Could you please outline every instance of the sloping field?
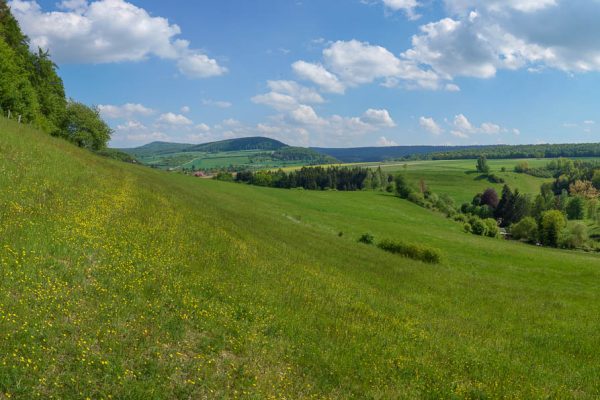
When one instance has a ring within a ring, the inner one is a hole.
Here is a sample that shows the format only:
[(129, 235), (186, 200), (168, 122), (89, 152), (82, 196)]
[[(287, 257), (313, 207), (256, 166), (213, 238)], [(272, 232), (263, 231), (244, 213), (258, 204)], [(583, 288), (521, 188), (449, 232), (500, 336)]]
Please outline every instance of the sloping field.
[[(106, 160), (39, 133), (0, 120), (0, 398), (123, 398), (146, 399), (179, 398), (294, 398), (433, 398), (568, 398), (591, 399), (600, 397), (600, 322), (600, 256), (540, 248), (463, 234), (460, 225), (392, 196), (375, 192), (316, 192), (270, 189), (195, 179)], [(441, 265), (429, 265), (385, 253), (355, 241), (364, 232), (372, 232), (377, 239), (395, 238), (436, 247), (444, 254)]]

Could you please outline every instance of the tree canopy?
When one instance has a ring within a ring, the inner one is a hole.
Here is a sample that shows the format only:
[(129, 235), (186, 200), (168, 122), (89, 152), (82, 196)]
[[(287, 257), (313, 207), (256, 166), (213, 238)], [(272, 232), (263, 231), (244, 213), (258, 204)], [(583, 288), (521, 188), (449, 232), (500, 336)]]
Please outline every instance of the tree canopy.
[[(17, 21), (11, 13), (10, 8), (5, 0), (0, 0), (0, 114), (6, 116), (10, 113), (14, 116), (20, 116), (22, 122), (32, 124), (49, 134), (66, 138), (81, 146), (93, 149), (104, 148), (110, 138), (110, 129), (107, 130), (98, 112), (84, 112), (85, 105), (67, 101), (63, 82), (57, 72), (57, 65), (52, 61), (49, 52), (38, 48), (35, 52), (31, 52), (29, 39), (21, 30)], [(74, 130), (74, 121), (82, 124), (85, 119), (85, 125), (80, 125), (80, 129)], [(89, 136), (84, 141), (82, 133), (86, 129)], [(94, 138), (90, 142), (90, 134)]]

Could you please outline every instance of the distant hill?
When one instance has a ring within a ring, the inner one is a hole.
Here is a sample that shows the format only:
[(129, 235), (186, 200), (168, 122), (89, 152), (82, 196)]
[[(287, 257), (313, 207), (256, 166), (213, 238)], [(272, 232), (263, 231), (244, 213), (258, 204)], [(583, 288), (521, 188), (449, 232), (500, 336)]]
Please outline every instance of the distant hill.
[(416, 155), (460, 150), (477, 148), (478, 146), (394, 146), (390, 147), (369, 147), (347, 148), (311, 148), (322, 154), (328, 155), (346, 163), (367, 162), (378, 162), (382, 161), (402, 158)]
[(134, 157), (142, 163), (157, 168), (167, 169), (206, 170), (212, 171), (220, 169), (225, 169), (233, 171), (308, 165), (338, 163), (339, 161), (332, 157), (309, 148), (291, 147), (280, 141), (264, 137), (249, 137), (245, 138), (233, 139), (196, 145), (164, 142), (155, 142), (136, 148), (120, 150)]
[(264, 137), (249, 137), (243, 138), (226, 140), (191, 146), (185, 149), (184, 151), (206, 152), (224, 152), (235, 151), (258, 150), (263, 150), (274, 151), (289, 146), (277, 140)]
[(381, 147), (343, 148), (312, 148), (318, 152), (331, 156), (343, 162), (349, 163), (364, 162), (379, 162), (388, 160), (415, 159), (447, 160), (456, 159), (473, 159), (483, 155), (490, 159), (544, 158), (571, 157), (600, 157), (600, 143), (580, 143), (576, 144), (546, 144), (524, 145), (482, 145), (460, 146), (403, 146)]
[(175, 153), (184, 151), (188, 148), (195, 146), (191, 144), (174, 143), (157, 141), (135, 148), (119, 149), (124, 152), (138, 157), (142, 157), (152, 155)]

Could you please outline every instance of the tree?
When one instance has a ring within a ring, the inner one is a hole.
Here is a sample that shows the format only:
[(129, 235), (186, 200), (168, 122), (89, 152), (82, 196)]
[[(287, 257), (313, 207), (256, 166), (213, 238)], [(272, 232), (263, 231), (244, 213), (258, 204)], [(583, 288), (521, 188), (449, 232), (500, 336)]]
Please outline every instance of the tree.
[(592, 183), (596, 189), (600, 190), (600, 169), (594, 171), (592, 179)]
[(13, 115), (21, 115), (26, 122), (34, 122), (40, 117), (39, 105), (35, 91), (29, 79), (28, 73), (20, 63), (15, 51), (0, 37), (0, 107), (4, 112), (11, 111)]
[(485, 174), (487, 174), (490, 172), (490, 168), (488, 164), (487, 159), (484, 155), (482, 155), (478, 158), (476, 167), (478, 172)]
[(569, 186), (569, 193), (573, 196), (580, 196), (589, 199), (597, 198), (600, 193), (593, 185), (592, 181), (582, 180), (577, 180)]
[(585, 200), (581, 197), (577, 196), (572, 198), (568, 203), (566, 210), (567, 215), (569, 220), (580, 220), (584, 219), (585, 215)]
[(598, 206), (599, 202), (598, 199), (592, 199), (588, 201), (588, 218), (592, 220), (596, 220), (598, 217)]
[(538, 227), (536, 222), (534, 218), (530, 217), (527, 217), (516, 223), (510, 226), (510, 232), (514, 239), (519, 240), (525, 240), (532, 243), (536, 241), (538, 236)]
[(489, 188), (482, 194), (480, 199), (480, 203), (483, 205), (487, 205), (494, 209), (498, 207), (499, 202), (499, 198), (497, 193), (493, 188)]
[(111, 128), (102, 120), (98, 109), (94, 107), (90, 107), (78, 102), (70, 101), (67, 106), (64, 126), (60, 135), (81, 147), (93, 150), (99, 150), (105, 148), (111, 136), (112, 132)]
[(398, 196), (406, 200), (409, 196), (413, 191), (413, 190), (409, 185), (407, 181), (405, 176), (402, 174), (398, 174), (395, 178), (396, 194), (397, 192)]
[(557, 210), (550, 210), (550, 211), (543, 212), (539, 229), (541, 242), (547, 246), (558, 247), (560, 234), (562, 230), (566, 227), (567, 223), (566, 219), (563, 213)]

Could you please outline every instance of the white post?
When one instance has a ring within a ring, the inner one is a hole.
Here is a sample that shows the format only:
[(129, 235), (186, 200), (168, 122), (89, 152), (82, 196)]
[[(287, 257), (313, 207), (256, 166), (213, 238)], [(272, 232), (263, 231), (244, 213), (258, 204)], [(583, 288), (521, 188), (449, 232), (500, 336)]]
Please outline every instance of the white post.
[(18, 123), (21, 124), (21, 121), (22, 117), (20, 114), (18, 117)]
[(11, 119), (11, 112), (12, 111), (8, 110), (8, 119)]

